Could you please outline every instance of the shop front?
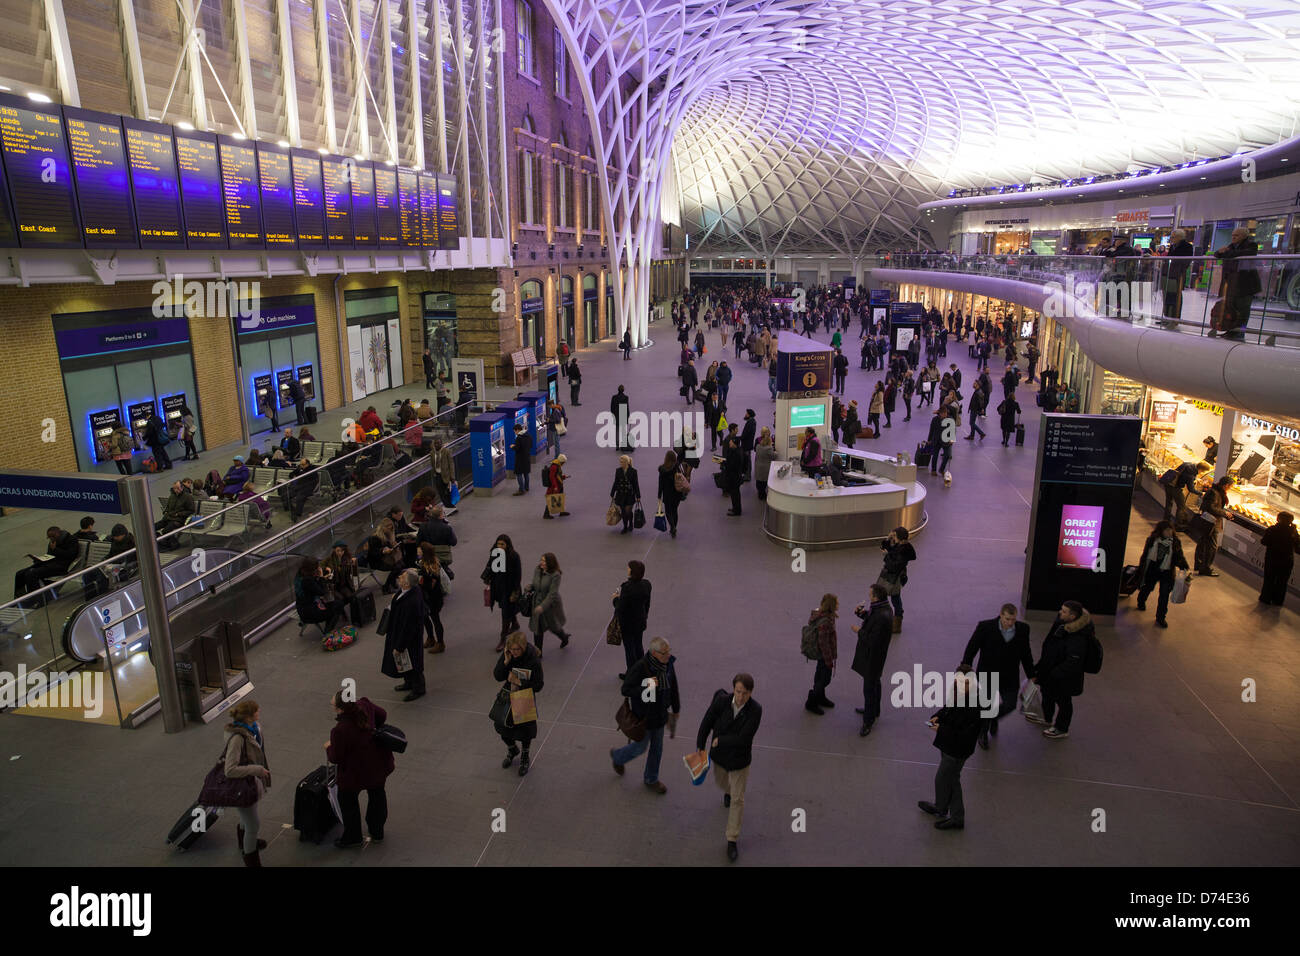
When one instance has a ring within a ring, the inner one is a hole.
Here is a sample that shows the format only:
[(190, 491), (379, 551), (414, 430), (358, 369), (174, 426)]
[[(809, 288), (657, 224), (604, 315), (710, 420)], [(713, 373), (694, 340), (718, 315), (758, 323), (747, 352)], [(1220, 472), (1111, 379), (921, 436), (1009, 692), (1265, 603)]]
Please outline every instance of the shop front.
[(397, 286), (375, 289), (347, 290), (344, 295), (351, 377), (350, 381), (352, 400), (358, 400), (372, 393), (403, 385), (405, 381)]
[(594, 274), (585, 274), (582, 281), (582, 291), (586, 344), (589, 346), (597, 342), (602, 338), (599, 327), (599, 317), (597, 279)]
[(433, 361), (435, 377), (441, 374), (451, 378), (451, 360), (459, 356), (458, 345), (458, 320), (455, 294), (428, 292), (422, 296), (423, 341)]
[(576, 309), (573, 278), (567, 276), (562, 276), (557, 286), (558, 296), (556, 313), (557, 319), (557, 333), (560, 340), (566, 342), (572, 351), (577, 349), (576, 327)]
[(545, 307), (541, 283), (536, 280), (528, 280), (520, 285), (520, 322), (521, 348), (532, 348), (540, 361), (544, 356), (545, 332)]
[(250, 434), (272, 429), (272, 409), (278, 417), (282, 409), (293, 410), (288, 383), (296, 377), (301, 383), (308, 403), (313, 403), (316, 398), (319, 363), (314, 296), (308, 294), (260, 299), (240, 311), (252, 316), (235, 318), (240, 390)]
[[(108, 439), (118, 425), (127, 425), (137, 444), (133, 472), (149, 451), (142, 441), (144, 428), (151, 413), (177, 420), (181, 406), (188, 406), (201, 424), (201, 406), (197, 394), (188, 320), (178, 308), (178, 315), (157, 317), (150, 308), (54, 315), (52, 319), (64, 389), (73, 430), (79, 472), (116, 472)], [(195, 445), (202, 450), (202, 424)]]

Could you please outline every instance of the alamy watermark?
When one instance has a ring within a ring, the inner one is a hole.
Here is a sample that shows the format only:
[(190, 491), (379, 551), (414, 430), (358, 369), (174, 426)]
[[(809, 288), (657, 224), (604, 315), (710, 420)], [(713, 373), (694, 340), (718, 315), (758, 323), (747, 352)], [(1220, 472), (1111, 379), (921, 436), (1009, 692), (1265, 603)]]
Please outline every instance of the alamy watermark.
[(911, 671), (897, 671), (890, 676), (889, 682), (892, 688), (889, 699), (891, 706), (898, 708), (918, 708), (937, 709), (946, 706), (979, 706), (982, 718), (997, 718), (1000, 701), (998, 672), (972, 672), (964, 675), (952, 672), (924, 671), (918, 662)]
[(177, 274), (172, 280), (157, 280), (150, 289), (153, 294), (152, 313), (157, 319), (175, 315), (178, 308), (183, 308), (185, 315), (221, 318), (258, 319), (260, 315), (261, 292), (259, 281), (212, 280), (186, 280), (182, 274)]
[(28, 671), (25, 664), (19, 664), (16, 672), (0, 671), (0, 709), (8, 709), (20, 706), (34, 708), (81, 709), (86, 720), (98, 719), (103, 713), (104, 701), (104, 673), (99, 671), (47, 672), (40, 670)]
[(1150, 314), (1155, 310), (1156, 296), (1155, 284), (1149, 281), (1122, 280), (1078, 281), (1072, 276), (1067, 276), (1064, 282), (1051, 282), (1044, 285), (1050, 292), (1042, 307), (1042, 314), (1051, 318), (1077, 318), (1077, 303), (1089, 304), (1101, 314), (1116, 316), (1135, 314)]
[(620, 406), (617, 418), (612, 412), (602, 412), (597, 415), (597, 446), (603, 448), (675, 448), (685, 443), (685, 456), (697, 460), (701, 455), (701, 436), (706, 435), (708, 427), (703, 412), (671, 411), (656, 411), (648, 413), (638, 411), (628, 412), (625, 406)]

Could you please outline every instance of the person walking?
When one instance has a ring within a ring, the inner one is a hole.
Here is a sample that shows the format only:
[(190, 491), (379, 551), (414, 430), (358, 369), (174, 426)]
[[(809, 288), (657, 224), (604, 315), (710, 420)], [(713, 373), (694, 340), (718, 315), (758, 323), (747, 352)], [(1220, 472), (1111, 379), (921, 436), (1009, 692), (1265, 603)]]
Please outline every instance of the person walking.
[(878, 381), (869, 400), (868, 411), (868, 423), (873, 429), (873, 437), (878, 438), (881, 430), (880, 417), (885, 408), (885, 383)]
[(726, 407), (730, 384), (733, 378), (733, 372), (725, 360), (720, 362), (716, 376), (721, 407)]
[(883, 410), (885, 417), (885, 428), (892, 428), (892, 415), (896, 407), (897, 392), (898, 392), (896, 375), (889, 375), (884, 386), (883, 396)]
[(426, 611), (419, 583), (419, 572), (412, 567), (401, 572), (397, 579), (398, 589), (388, 608), (388, 625), (381, 664), (381, 672), (388, 677), (401, 678), (402, 682), (394, 688), (398, 692), (408, 692), (403, 701), (411, 702), (425, 695), (424, 658), (421, 645)]
[(818, 607), (811, 612), (808, 626), (816, 628), (818, 654), (812, 688), (809, 692), (805, 707), (807, 711), (820, 715), (824, 714), (823, 707), (834, 707), (834, 703), (827, 698), (825, 691), (832, 677), (837, 657), (837, 640), (835, 626), (838, 609), (838, 597), (828, 592), (823, 597)]
[(625, 656), (625, 671), (619, 674), (619, 680), (625, 679), (627, 673), (644, 655), (642, 638), (647, 625), (651, 599), (651, 582), (645, 579), (645, 564), (638, 560), (630, 560), (627, 567), (628, 577), (613, 594), (614, 616), (618, 619)]
[(1039, 659), (1035, 665), (1033, 680), (1042, 690), (1043, 718), (1026, 713), (1026, 720), (1050, 724), (1042, 733), (1050, 739), (1067, 738), (1073, 715), (1073, 697), (1082, 695), (1084, 682), (1084, 664), (1089, 640), (1095, 637), (1095, 628), (1088, 613), (1078, 601), (1064, 601), (1043, 643)]
[(571, 399), (571, 405), (574, 407), (580, 407), (580, 403), (579, 399), (582, 380), (582, 375), (575, 355), (570, 360), (566, 368), (565, 374), (569, 382)]
[(979, 745), (988, 750), (990, 735), (996, 736), (999, 719), (1017, 708), (1019, 673), (1022, 668), (1027, 679), (1032, 679), (1035, 673), (1030, 644), (1030, 629), (1028, 623), (1017, 620), (1017, 607), (1007, 602), (1001, 608), (997, 618), (980, 621), (976, 626), (959, 662), (964, 667), (975, 665), (976, 674), (998, 695), (998, 710), (996, 716), (984, 718), (979, 737)]
[(628, 426), (629, 410), (629, 399), (625, 391), (625, 386), (620, 384), (611, 399), (610, 406), (610, 412), (617, 429), (617, 451), (629, 451)]
[(931, 460), (931, 474), (946, 475), (950, 464), (957, 431), (955, 413), (952, 406), (941, 406), (936, 412), (930, 430), (933, 452)]
[(395, 768), (394, 754), (376, 744), (373, 732), (387, 722), (387, 711), (364, 696), (356, 701), (346, 699), (341, 689), (331, 697), (336, 720), (325, 747), (327, 760), (337, 766), (337, 791), (344, 832), (333, 843), (339, 850), (363, 845), (361, 826), (360, 795), (363, 790), (367, 795), (366, 826), (373, 842), (382, 842), (388, 813), (385, 783)]
[(755, 453), (753, 472), (757, 496), (760, 501), (766, 501), (768, 482), (772, 464), (775, 459), (775, 451), (770, 428), (765, 426), (760, 433)]
[(444, 581), (444, 575), (432, 544), (425, 543), (420, 546), (420, 558), (416, 569), (419, 573), (419, 582), (425, 606), (424, 626), (425, 630), (424, 648), (431, 653), (445, 653), (445, 629), (440, 616), (447, 592)]
[(514, 473), (518, 488), (511, 496), (520, 496), (526, 494), (530, 489), (530, 482), (532, 441), (524, 425), (520, 424), (515, 426), (515, 436), (512, 447), (514, 458)]
[(495, 541), (481, 576), (487, 592), (489, 610), (499, 606), (501, 617), (500, 639), (494, 650), (498, 653), (504, 650), (505, 641), (508, 634), (519, 629), (517, 613), (522, 590), (522, 561), (509, 536), (501, 533)]
[(1300, 536), (1297, 532), (1292, 512), (1278, 512), (1275, 524), (1263, 532), (1260, 539), (1264, 552), (1263, 580), (1258, 602), (1272, 606), (1280, 606), (1284, 604), (1287, 588), (1294, 566), (1295, 554), (1300, 553)]
[(694, 405), (696, 398), (696, 390), (699, 384), (698, 373), (691, 361), (686, 361), (681, 364), (681, 374), (682, 386), (687, 405)]
[(901, 389), (906, 413), (904, 422), (911, 420), (912, 414), (912, 401), (916, 386), (916, 382), (912, 370), (909, 369), (905, 371)]
[(197, 433), (196, 419), (194, 413), (185, 403), (181, 405), (181, 422), (178, 436), (184, 445), (185, 451), (184, 461), (197, 461), (199, 457), (194, 441)]
[[(516, 630), (506, 637), (502, 655), (494, 665), (493, 678), (503, 684), (497, 694), (506, 696), (515, 691), (531, 690), (535, 698), (542, 691), (544, 684), (542, 656), (538, 650), (530, 646), (524, 633)], [(518, 776), (526, 776), (530, 768), (530, 747), (537, 734), (537, 720), (531, 720), (516, 724), (511, 708), (506, 706), (502, 720), (494, 722), (495, 729), (507, 748), (506, 756), (502, 763), (502, 769), (510, 769), (516, 756), (520, 757)]]
[(610, 491), (611, 500), (620, 510), (623, 526), (620, 534), (631, 533), (634, 529), (634, 519), (635, 509), (641, 506), (641, 495), (638, 472), (632, 465), (632, 458), (625, 454), (620, 456), (618, 466), (615, 471)]
[[(567, 456), (559, 455), (547, 466), (544, 472), (544, 479), (546, 483), (546, 493), (547, 497), (555, 495), (564, 495), (564, 482), (569, 476), (563, 473), (563, 467), (567, 460)], [(543, 519), (552, 519), (556, 516), (551, 515), (549, 503), (544, 502)], [(557, 516), (569, 516), (568, 510), (561, 510)]]
[(225, 727), (226, 736), (223, 751), (223, 772), (228, 779), (252, 777), (256, 786), (256, 799), (249, 807), (235, 807), (240, 821), (236, 833), (245, 866), (261, 867), (260, 851), (266, 847), (266, 841), (259, 839), (260, 820), (258, 810), (259, 803), (271, 785), (272, 779), (265, 751), (265, 742), (260, 726), (260, 708), (256, 701), (246, 698), (235, 705), (229, 713), (230, 721)]
[(629, 667), (621, 689), (634, 716), (644, 723), (644, 736), (638, 741), (630, 741), (623, 747), (610, 749), (609, 754), (615, 773), (622, 777), (626, 763), (648, 751), (643, 777), (645, 786), (660, 795), (667, 793), (667, 787), (658, 778), (663, 749), (664, 728), (668, 728), (674, 738), (681, 705), (674, 658), (667, 640), (657, 637), (651, 640), (648, 653)]
[(1176, 569), (1188, 570), (1188, 565), (1181, 543), (1172, 521), (1166, 519), (1158, 522), (1144, 543), (1138, 574), (1139, 587), (1137, 605), (1137, 610), (1145, 612), (1147, 598), (1152, 590), (1159, 586), (1156, 614), (1156, 625), (1162, 628), (1168, 628), (1166, 617)]
[(987, 435), (979, 425), (979, 419), (985, 415), (987, 407), (987, 396), (984, 390), (978, 386), (973, 389), (968, 408), (968, 412), (970, 419), (970, 432), (965, 438), (973, 441), (975, 433), (979, 433), (981, 442)]
[(909, 539), (910, 535), (906, 527), (900, 526), (895, 528), (880, 546), (884, 554), (884, 563), (876, 583), (886, 592), (893, 608), (892, 633), (901, 633), (904, 610), (901, 600), (901, 591), (907, 582), (907, 564), (918, 556)]
[(144, 429), (143, 438), (146, 445), (150, 448), (159, 470), (169, 470), (173, 467), (170, 459), (167, 454), (166, 446), (170, 439), (167, 433), (165, 424), (155, 411), (151, 410)]
[(1002, 434), (1002, 446), (1007, 448), (1010, 436), (1017, 431), (1018, 420), (1022, 410), (1013, 392), (1009, 392), (997, 408)]
[[(752, 744), (762, 719), (762, 706), (753, 698), (754, 680), (750, 674), (742, 672), (733, 676), (731, 693), (722, 688), (716, 691), (697, 732), (696, 749), (699, 754), (707, 754), (713, 768), (715, 781), (723, 792), (723, 806), (729, 810), (725, 832), (727, 858), (734, 863), (738, 857), (738, 842), (743, 818), (744, 800), (752, 757)], [(713, 744), (707, 745), (711, 734)]]
[(938, 818), (934, 824), (936, 829), (964, 829), (964, 804), (960, 776), (964, 764), (974, 752), (981, 725), (980, 707), (974, 677), (964, 665), (955, 676), (949, 692), (949, 704), (929, 719), (929, 726), (936, 731), (934, 746), (942, 752), (935, 778), (935, 802), (918, 801), (921, 810)]
[(625, 330), (620, 347), (623, 352), (623, 357), (624, 361), (630, 360), (630, 353), (632, 349), (632, 340), (630, 330)]
[(1231, 476), (1225, 475), (1213, 484), (1202, 497), (1199, 524), (1200, 537), (1194, 552), (1194, 561), (1197, 572), (1202, 576), (1216, 577), (1221, 575), (1213, 566), (1220, 544), (1224, 522), (1234, 520), (1227, 508), (1228, 502), (1226, 494), (1233, 481)]
[(683, 461), (675, 450), (667, 450), (663, 464), (657, 470), (657, 489), (658, 497), (663, 506), (665, 518), (672, 538), (676, 538), (679, 519), (679, 507), (689, 493), (689, 464)]
[(702, 356), (705, 352), (706, 344), (704, 334), (702, 329), (697, 329), (694, 339), (694, 350), (697, 356)]
[(560, 649), (567, 647), (571, 636), (564, 628), (566, 620), (560, 589), (562, 574), (557, 558), (552, 552), (545, 552), (533, 572), (530, 589), (532, 593), (532, 609), (530, 623), (538, 658), (542, 657), (544, 635), (548, 630), (560, 637)]
[(851, 669), (862, 676), (864, 685), (864, 705), (855, 711), (864, 717), (859, 735), (864, 737), (870, 734), (873, 724), (879, 718), (882, 693), (882, 674), (893, 631), (893, 615), (885, 588), (878, 584), (872, 584), (869, 589), (868, 606), (858, 605), (854, 612), (862, 621), (862, 625), (854, 625), (852, 629), (858, 635)]
[(434, 388), (435, 366), (431, 354), (430, 349), (424, 348), (422, 358), (422, 364), (426, 382), (426, 388)]

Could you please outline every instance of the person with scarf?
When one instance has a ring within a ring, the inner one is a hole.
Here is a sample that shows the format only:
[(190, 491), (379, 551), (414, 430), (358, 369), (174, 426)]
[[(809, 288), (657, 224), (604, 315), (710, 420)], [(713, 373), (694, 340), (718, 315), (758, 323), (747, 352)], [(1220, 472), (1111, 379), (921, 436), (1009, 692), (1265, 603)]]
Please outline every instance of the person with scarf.
[(882, 693), (882, 674), (893, 631), (892, 624), (893, 614), (887, 593), (879, 584), (872, 584), (869, 589), (869, 602), (867, 608), (859, 604), (854, 613), (864, 622), (851, 628), (858, 636), (851, 669), (863, 677), (864, 691), (864, 706), (855, 710), (864, 717), (859, 734), (864, 737), (870, 734), (874, 721), (879, 718)]
[(250, 776), (255, 780), (257, 795), (255, 800), (249, 807), (235, 807), (241, 823), (237, 827), (237, 838), (242, 851), (244, 865), (251, 867), (261, 867), (260, 850), (266, 848), (266, 842), (257, 838), (260, 825), (258, 804), (271, 784), (271, 775), (266, 757), (264, 740), (260, 726), (260, 707), (254, 700), (246, 698), (235, 705), (230, 712), (231, 722), (224, 727), (227, 735), (223, 752), (223, 773), (231, 780)]
[(649, 750), (643, 774), (644, 786), (661, 795), (667, 792), (667, 787), (658, 778), (663, 749), (663, 736), (665, 727), (674, 738), (676, 726), (681, 707), (679, 689), (674, 665), (675, 659), (666, 640), (658, 636), (649, 643), (649, 651), (627, 670), (622, 686), (622, 694), (627, 699), (633, 715), (644, 722), (646, 732), (640, 741), (631, 741), (623, 747), (609, 750), (614, 772), (622, 776), (629, 761)]
[[(388, 609), (388, 626), (380, 669), (386, 676), (403, 679), (395, 688), (399, 692), (408, 692), (403, 701), (411, 702), (425, 695), (424, 659), (421, 646), (426, 612), (423, 596), (419, 584), (419, 572), (413, 568), (402, 571), (398, 578), (399, 589)], [(396, 654), (404, 652), (409, 669), (400, 670)]]
[(1152, 590), (1159, 586), (1156, 616), (1157, 627), (1168, 628), (1166, 614), (1175, 577), (1175, 569), (1188, 570), (1188, 565), (1180, 539), (1175, 532), (1173, 521), (1167, 519), (1159, 521), (1144, 543), (1138, 575), (1139, 586), (1137, 606), (1138, 611), (1145, 611), (1147, 598)]
[(519, 629), (517, 609), (522, 590), (522, 561), (509, 536), (501, 533), (496, 539), (481, 576), (486, 589), (487, 605), (490, 611), (494, 606), (500, 607), (501, 627), (500, 639), (494, 650), (499, 653), (504, 650), (506, 636)]
[(811, 612), (809, 623), (817, 628), (817, 641), (819, 656), (816, 662), (813, 686), (809, 692), (805, 707), (808, 711), (818, 715), (824, 715), (823, 707), (833, 707), (834, 703), (827, 698), (825, 691), (832, 677), (837, 658), (837, 640), (835, 624), (838, 608), (838, 599), (836, 595), (828, 593), (823, 596), (818, 607)]

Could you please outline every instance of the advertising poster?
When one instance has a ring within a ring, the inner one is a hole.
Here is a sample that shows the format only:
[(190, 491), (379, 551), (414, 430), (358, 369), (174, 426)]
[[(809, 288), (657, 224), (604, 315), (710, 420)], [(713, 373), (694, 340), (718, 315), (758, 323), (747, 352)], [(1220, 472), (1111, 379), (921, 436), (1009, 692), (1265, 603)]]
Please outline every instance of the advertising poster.
[(1102, 520), (1105, 508), (1097, 506), (1075, 505), (1063, 505), (1057, 556), (1057, 568), (1093, 569), (1096, 551), (1100, 548)]

